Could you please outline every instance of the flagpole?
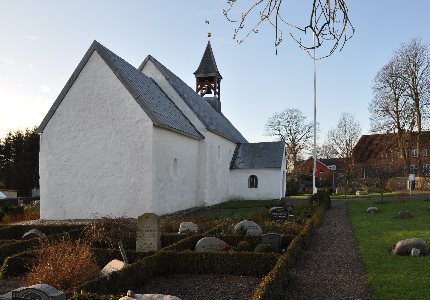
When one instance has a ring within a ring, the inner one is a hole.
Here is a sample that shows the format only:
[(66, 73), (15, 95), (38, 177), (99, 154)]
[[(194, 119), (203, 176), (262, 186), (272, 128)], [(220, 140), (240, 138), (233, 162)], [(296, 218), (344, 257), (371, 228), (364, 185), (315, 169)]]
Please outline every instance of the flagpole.
[(313, 194), (317, 194), (316, 179), (316, 162), (317, 158), (316, 149), (316, 59), (315, 38), (315, 33), (313, 33), (313, 43), (314, 47), (313, 52), (314, 72), (314, 124), (313, 122), (314, 130), (314, 139), (313, 158)]

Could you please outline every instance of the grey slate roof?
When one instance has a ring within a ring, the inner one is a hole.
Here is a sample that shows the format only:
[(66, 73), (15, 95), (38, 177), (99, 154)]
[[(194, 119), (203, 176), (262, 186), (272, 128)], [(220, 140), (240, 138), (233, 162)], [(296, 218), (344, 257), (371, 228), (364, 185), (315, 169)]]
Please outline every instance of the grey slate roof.
[(245, 143), (237, 145), (232, 159), (230, 169), (250, 169), (273, 168), (282, 168), (283, 159), (285, 148), (285, 142), (263, 142), (261, 143)]
[(123, 59), (96, 41), (94, 41), (58, 97), (39, 127), (37, 132), (42, 132), (78, 76), (81, 71), (95, 50), (99, 54), (114, 73), (127, 89), (136, 101), (150, 118), (155, 126), (165, 128), (195, 138), (200, 139), (205, 138), (192, 124), (179, 109), (153, 80), (142, 73)]
[(222, 79), (222, 77), (218, 70), (213, 52), (211, 46), (210, 41), (208, 41), (208, 43), (200, 63), (198, 68), (197, 69), (194, 73), (196, 77), (217, 76), (221, 79)]
[(204, 98), (199, 95), (190, 87), (172, 72), (150, 55), (144, 60), (144, 61), (139, 68), (139, 71), (143, 69), (147, 61), (151, 61), (184, 101), (196, 115), (209, 131), (222, 136), (236, 143), (247, 143), (247, 140), (242, 135), (222, 113), (216, 112), (213, 108)]

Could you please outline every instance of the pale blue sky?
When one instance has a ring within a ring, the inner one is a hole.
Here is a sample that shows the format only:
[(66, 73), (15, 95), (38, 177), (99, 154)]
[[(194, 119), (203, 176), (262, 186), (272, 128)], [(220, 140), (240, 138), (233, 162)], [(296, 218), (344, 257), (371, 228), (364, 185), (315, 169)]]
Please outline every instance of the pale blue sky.
[[(8, 131), (38, 126), (91, 43), (95, 39), (135, 66), (139, 65), (147, 55), (151, 54), (194, 88), (194, 72), (198, 65), (207, 42), (206, 33), (210, 30), (213, 34), (211, 41), (218, 67), (223, 77), (221, 84), (221, 98), (223, 112), (249, 141), (271, 140), (264, 133), (264, 124), (271, 115), (288, 107), (296, 107), (303, 111), (311, 121), (313, 100), (313, 69), (311, 59), (286, 36), (276, 55), (273, 46), (273, 33), (266, 24), (256, 35), (239, 45), (232, 39), (234, 25), (226, 21), (221, 10), (226, 7), (226, 0), (206, 1), (201, 0), (173, 1), (72, 1), (47, 0), (42, 1), (0, 0), (0, 138)], [(369, 131), (369, 115), (367, 107), (372, 95), (372, 81), (377, 72), (401, 44), (417, 36), (430, 45), (430, 34), (428, 23), (430, 15), (430, 0), (392, 1), (348, 0), (352, 20), (357, 33), (341, 52), (318, 62), (318, 118), (321, 138), (325, 137), (327, 130), (334, 127), (343, 111), (355, 114), (362, 125), (364, 134)]]

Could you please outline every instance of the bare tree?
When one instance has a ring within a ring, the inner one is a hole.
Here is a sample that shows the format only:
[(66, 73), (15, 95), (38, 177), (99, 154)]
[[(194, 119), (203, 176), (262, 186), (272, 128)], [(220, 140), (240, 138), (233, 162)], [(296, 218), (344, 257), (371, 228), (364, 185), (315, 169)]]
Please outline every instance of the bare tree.
[(392, 132), (396, 134), (397, 142), (400, 153), (404, 162), (404, 172), (408, 172), (410, 163), (410, 151), (412, 132), (415, 126), (415, 112), (414, 107), (407, 97), (405, 97), (406, 87), (399, 75), (400, 69), (398, 58), (394, 58), (379, 71), (374, 80), (373, 91), (374, 96), (369, 106), (371, 129), (374, 132)]
[(328, 131), (327, 139), (328, 141), (339, 155), (340, 158), (343, 158), (346, 168), (347, 174), (352, 174), (354, 165), (353, 154), (353, 149), (359, 138), (361, 133), (361, 127), (359, 123), (353, 115), (349, 113), (343, 113), (336, 127)]
[(372, 163), (369, 167), (368, 173), (370, 177), (375, 179), (375, 186), (380, 194), (380, 198), (381, 204), (383, 201), (383, 195), (386, 189), (387, 184), (389, 179), (393, 178), (398, 174), (400, 170), (398, 165), (394, 164), (393, 158), (386, 160), (377, 160)]
[[(277, 48), (283, 40), (283, 32), (287, 29), (290, 36), (303, 49), (307, 51), (312, 49), (321, 47), (324, 43), (328, 44), (328, 53), (322, 57), (331, 56), (337, 49), (341, 50), (345, 44), (353, 35), (355, 30), (350, 21), (348, 8), (345, 0), (313, 0), (310, 5), (308, 1), (303, 5), (304, 12), (300, 11), (301, 7), (294, 8), (284, 0), (259, 0), (249, 1), (227, 0), (228, 7), (223, 12), (227, 19), (232, 22), (237, 22), (233, 37), (240, 44), (251, 35), (259, 32), (259, 27), (264, 23), (268, 23), (274, 30), (275, 35), (274, 40), (275, 49), (277, 54)], [(235, 7), (239, 6), (242, 2), (246, 4), (238, 8), (241, 13), (239, 17), (232, 16)], [(308, 14), (304, 22), (296, 21), (294, 15)], [(311, 36), (315, 34), (315, 45), (307, 36)], [(293, 10), (295, 14), (288, 14)], [(248, 23), (254, 24), (248, 27)]]
[(416, 129), (418, 133), (416, 141), (418, 160), (418, 175), (421, 174), (422, 157), (421, 148), (421, 140), (423, 125), (423, 116), (427, 113), (430, 100), (430, 60), (428, 47), (418, 39), (412, 39), (408, 44), (403, 44), (396, 54), (399, 60), (400, 69), (399, 76), (405, 86), (405, 95), (410, 99), (413, 104), (415, 111), (416, 125)]
[(309, 142), (313, 135), (313, 122), (306, 122), (306, 118), (300, 110), (294, 108), (290, 108), (279, 113), (275, 113), (267, 122), (265, 126), (266, 135), (277, 137), (280, 141), (284, 141), (286, 143), (288, 160), (293, 166), (295, 168), (301, 152), (307, 149)]
[(317, 157), (324, 159), (336, 158), (339, 157), (339, 154), (333, 145), (328, 141), (324, 141), (322, 145), (318, 146), (317, 147)]

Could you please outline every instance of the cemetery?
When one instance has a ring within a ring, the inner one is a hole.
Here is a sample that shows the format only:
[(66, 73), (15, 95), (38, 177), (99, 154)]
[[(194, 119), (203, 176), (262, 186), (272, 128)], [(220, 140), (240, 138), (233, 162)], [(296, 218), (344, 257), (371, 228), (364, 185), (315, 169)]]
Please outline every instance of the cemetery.
[[(204, 208), (203, 213), (199, 210), (161, 217), (148, 212), (135, 219), (121, 220), (125, 225), (118, 224), (118, 219), (113, 219), (117, 226), (131, 226), (127, 233), (125, 227), (121, 228), (121, 246), (111, 240), (107, 240), (99, 237), (110, 230), (103, 229), (96, 223), (65, 225), (4, 225), (0, 227), (0, 280), (11, 280), (25, 277), (30, 278), (36, 264), (40, 263), (40, 259), (48, 260), (49, 252), (43, 249), (66, 243), (78, 248), (84, 244), (89, 245), (97, 268), (97, 274), (89, 279), (78, 281), (73, 285), (54, 286), (60, 296), (48, 299), (89, 299), (117, 299), (126, 295), (129, 290), (139, 295), (147, 292), (147, 286), (155, 285), (158, 290), (153, 290), (149, 293), (162, 293), (160, 282), (175, 278), (177, 292), (181, 293), (182, 281), (204, 280), (207, 276), (212, 281), (227, 280), (225, 292), (233, 293), (228, 299), (252, 298), (257, 299), (275, 299), (283, 294), (285, 273), (306, 244), (310, 234), (320, 221), (329, 202), (316, 203), (304, 200), (303, 205), (287, 208), (292, 214), (281, 220), (274, 220), (270, 213), (273, 204), (278, 212), (283, 209), (281, 201), (257, 201), (252, 208), (235, 209), (227, 208), (233, 203), (228, 201), (224, 207)], [(58, 271), (57, 278), (62, 272), (61, 268), (67, 268), (67, 262), (63, 261), (57, 264)], [(12, 299), (14, 293), (3, 295), (1, 299)], [(25, 285), (29, 290), (36, 289), (32, 284)], [(53, 286), (51, 282), (43, 282), (42, 286)], [(61, 250), (56, 249), (56, 255), (61, 259)], [(88, 270), (92, 267), (81, 265), (82, 269)], [(185, 299), (194, 299), (192, 295), (185, 295)], [(94, 229), (100, 234), (94, 239)], [(78, 264), (78, 256), (73, 264)], [(181, 295), (171, 294), (181, 299)], [(40, 253), (45, 253), (41, 259)], [(16, 291), (25, 287), (21, 286)]]

